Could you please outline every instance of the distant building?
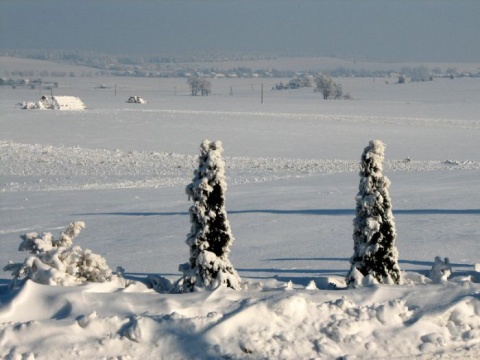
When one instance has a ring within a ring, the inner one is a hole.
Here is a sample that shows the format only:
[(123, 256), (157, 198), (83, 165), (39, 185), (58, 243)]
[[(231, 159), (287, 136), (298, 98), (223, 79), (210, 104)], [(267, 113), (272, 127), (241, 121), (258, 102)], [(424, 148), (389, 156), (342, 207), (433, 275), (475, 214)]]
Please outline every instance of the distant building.
[(53, 97), (42, 96), (38, 102), (24, 102), (18, 105), (23, 109), (39, 109), (62, 110), (83, 110), (87, 108), (82, 101), (78, 97), (68, 96), (51, 96)]

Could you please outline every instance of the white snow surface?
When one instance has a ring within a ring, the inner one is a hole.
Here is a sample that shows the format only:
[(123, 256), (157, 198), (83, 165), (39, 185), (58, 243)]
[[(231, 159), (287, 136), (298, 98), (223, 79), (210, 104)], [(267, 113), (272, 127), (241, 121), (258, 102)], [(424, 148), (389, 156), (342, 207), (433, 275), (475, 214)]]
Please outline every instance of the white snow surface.
[[(121, 265), (124, 278), (113, 276), (111, 281), (64, 287), (45, 285), (29, 281), (11, 291), (9, 271), (0, 276), (0, 358), (11, 359), (474, 359), (480, 358), (480, 226), (480, 100), (480, 79), (436, 79), (432, 82), (395, 85), (369, 79), (337, 79), (355, 101), (324, 101), (310, 89), (287, 92), (267, 92), (261, 105), (258, 85), (242, 79), (213, 79), (211, 97), (191, 97), (185, 80), (131, 79), (107, 79), (118, 84), (118, 94), (96, 89), (94, 79), (73, 78), (60, 85), (64, 94), (83, 98), (90, 108), (80, 112), (23, 111), (14, 106), (20, 98), (39, 98), (36, 90), (0, 88), (0, 265), (25, 261), (26, 253), (17, 251), (22, 234), (51, 232), (55, 238), (70, 223), (81, 221), (87, 225), (75, 243), (102, 256), (112, 270)], [(183, 190), (192, 178), (199, 146), (205, 138), (222, 140), (226, 167), (226, 208), (235, 242), (228, 257), (243, 280), (240, 292), (225, 288), (185, 294), (169, 294), (163, 285), (181, 278), (177, 265), (189, 260), (185, 234), (189, 233), (188, 200)], [(396, 225), (400, 267), (406, 281), (402, 286), (374, 285), (346, 290), (344, 278), (350, 266), (355, 201), (358, 185), (358, 165), (362, 151), (371, 139), (380, 139), (387, 145), (383, 173), (391, 180), (390, 193)], [(449, 259), (449, 276), (429, 280), (435, 256)], [(140, 108), (124, 102), (130, 93), (139, 93), (152, 100)], [(227, 95), (233, 85), (235, 96)]]

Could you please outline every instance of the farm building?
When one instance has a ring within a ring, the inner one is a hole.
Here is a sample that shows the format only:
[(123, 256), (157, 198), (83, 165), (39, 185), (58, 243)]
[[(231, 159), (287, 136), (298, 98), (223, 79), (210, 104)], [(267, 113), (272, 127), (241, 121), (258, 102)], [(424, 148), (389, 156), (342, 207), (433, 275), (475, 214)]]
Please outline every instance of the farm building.
[(83, 110), (87, 108), (82, 101), (78, 97), (68, 96), (51, 96), (53, 97), (42, 96), (38, 102), (24, 102), (19, 105), (23, 109), (40, 109), (63, 110)]

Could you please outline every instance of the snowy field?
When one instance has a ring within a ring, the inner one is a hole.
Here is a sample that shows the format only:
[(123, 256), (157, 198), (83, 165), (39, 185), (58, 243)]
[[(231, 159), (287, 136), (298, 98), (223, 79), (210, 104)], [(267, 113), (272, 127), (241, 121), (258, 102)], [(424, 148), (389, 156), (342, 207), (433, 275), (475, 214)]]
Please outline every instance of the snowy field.
[[(104, 358), (109, 359), (409, 359), (480, 358), (480, 273), (473, 268), (480, 259), (480, 78), (436, 79), (431, 82), (398, 85), (384, 79), (336, 79), (355, 101), (324, 101), (310, 89), (271, 92), (275, 79), (213, 79), (211, 97), (191, 97), (185, 79), (88, 78), (63, 78), (53, 95), (77, 96), (87, 105), (87, 111), (21, 110), (15, 104), (40, 99), (40, 90), (0, 87), (0, 265), (23, 261), (27, 254), (17, 251), (21, 234), (50, 231), (56, 236), (75, 220), (85, 221), (86, 227), (74, 243), (103, 256), (113, 270), (123, 266), (128, 287), (121, 281), (72, 287), (55, 287), (29, 282), (11, 291), (9, 271), (0, 276), (0, 357), (10, 359)], [(185, 239), (190, 227), (185, 187), (191, 180), (202, 140), (222, 140), (228, 187), (226, 207), (235, 242), (229, 258), (244, 282), (242, 292), (225, 289), (181, 295), (164, 293), (146, 287), (148, 275), (155, 275), (174, 281), (181, 276), (177, 266), (189, 259)], [(401, 269), (406, 273), (404, 286), (376, 286), (349, 290), (343, 288), (353, 249), (352, 233), (360, 154), (371, 139), (380, 139), (387, 145), (384, 173), (390, 180)], [(434, 284), (427, 278), (436, 255), (449, 258), (454, 270), (447, 283)], [(129, 96), (142, 96), (148, 104), (126, 104)], [(109, 89), (95, 89), (99, 83), (107, 84)], [(263, 105), (260, 89), (264, 85)]]

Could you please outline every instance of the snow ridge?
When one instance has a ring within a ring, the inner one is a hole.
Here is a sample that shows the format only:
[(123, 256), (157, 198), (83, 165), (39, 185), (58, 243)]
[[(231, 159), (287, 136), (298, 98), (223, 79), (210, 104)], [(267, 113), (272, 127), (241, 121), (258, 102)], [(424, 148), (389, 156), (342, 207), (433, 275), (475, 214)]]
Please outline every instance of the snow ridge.
[[(196, 157), (192, 155), (132, 150), (127, 152), (119, 150), (93, 149), (78, 147), (60, 147), (35, 144), (24, 144), (8, 141), (0, 141), (0, 159), (2, 163), (0, 170), (0, 177), (15, 177), (17, 181), (0, 184), (0, 192), (35, 191), (56, 191), (90, 189), (150, 188), (173, 186), (188, 183), (192, 169), (195, 165)], [(293, 159), (269, 157), (262, 158), (240, 157), (224, 157), (227, 164), (229, 182), (234, 185), (243, 183), (262, 182), (301, 177), (318, 174), (332, 174), (344, 172), (358, 172), (358, 160), (320, 159)], [(480, 169), (480, 162), (451, 160), (439, 161), (432, 160), (418, 161), (404, 159), (400, 160), (386, 160), (383, 167), (387, 171), (408, 171), (467, 170)], [(19, 176), (24, 182), (18, 181)]]
[(162, 113), (174, 115), (186, 115), (219, 116), (217, 115), (232, 117), (255, 117), (293, 119), (293, 120), (304, 119), (309, 119), (319, 121), (350, 122), (350, 123), (389, 124), (413, 125), (425, 127), (449, 127), (475, 129), (480, 129), (480, 120), (447, 119), (415, 117), (375, 116), (347, 115), (299, 113), (277, 112), (252, 112), (230, 111), (216, 111), (194, 110), (161, 110), (143, 109), (139, 110), (135, 109), (124, 109), (121, 111), (136, 111)]

